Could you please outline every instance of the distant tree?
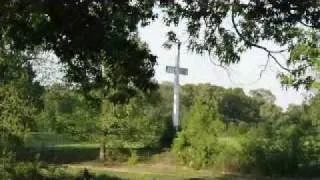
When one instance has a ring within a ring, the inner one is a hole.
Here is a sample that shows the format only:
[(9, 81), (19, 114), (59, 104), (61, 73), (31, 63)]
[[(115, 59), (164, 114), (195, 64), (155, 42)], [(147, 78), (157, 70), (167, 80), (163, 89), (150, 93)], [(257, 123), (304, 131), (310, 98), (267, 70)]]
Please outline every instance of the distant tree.
[(209, 84), (187, 84), (182, 86), (181, 91), (181, 107), (182, 111), (181, 120), (181, 125), (184, 126), (185, 120), (184, 116), (190, 115), (189, 112), (190, 112), (192, 107), (198, 98), (199, 99), (206, 99), (207, 102), (219, 102), (223, 98), (223, 94), (225, 90), (223, 87), (221, 87)]
[(299, 123), (299, 122), (304, 120), (304, 119), (303, 115), (304, 117), (305, 110), (304, 105), (298, 105), (290, 104), (287, 109), (285, 113), (284, 112), (283, 116), (287, 117), (287, 121), (290, 123)]
[(44, 104), (43, 117), (38, 119), (38, 131), (50, 131), (67, 135), (75, 139), (87, 140), (96, 135), (95, 130), (97, 125), (98, 115), (99, 112), (97, 108), (89, 103), (84, 96), (75, 89), (70, 88), (63, 85), (55, 84), (47, 88), (44, 97)]
[(168, 121), (161, 106), (160, 98), (158, 93), (154, 92), (151, 94), (145, 94), (141, 93), (138, 95), (131, 98), (128, 103), (119, 105), (106, 100), (103, 103), (100, 116), (100, 124), (101, 138), (100, 159), (104, 160), (105, 156), (106, 146), (115, 148), (119, 147), (134, 148), (155, 147), (159, 147), (161, 139), (162, 139), (165, 132), (168, 132)]
[(314, 98), (310, 100), (309, 105), (306, 110), (306, 114), (305, 114), (307, 119), (311, 122), (313, 126), (319, 130), (320, 128), (320, 113), (318, 109), (319, 109), (320, 105), (320, 96), (319, 94), (314, 97)]
[(228, 89), (224, 95), (222, 100), (220, 101), (219, 108), (219, 112), (224, 116), (224, 120), (227, 124), (231, 122), (236, 122), (240, 121), (249, 122), (257, 122), (259, 117), (259, 107), (257, 103), (252, 99), (246, 95), (242, 89), (238, 88), (234, 89)]
[(270, 90), (262, 89), (257, 89), (255, 90), (251, 90), (249, 93), (252, 97), (253, 98), (261, 103), (267, 103), (274, 104), (276, 99), (276, 98), (272, 93)]

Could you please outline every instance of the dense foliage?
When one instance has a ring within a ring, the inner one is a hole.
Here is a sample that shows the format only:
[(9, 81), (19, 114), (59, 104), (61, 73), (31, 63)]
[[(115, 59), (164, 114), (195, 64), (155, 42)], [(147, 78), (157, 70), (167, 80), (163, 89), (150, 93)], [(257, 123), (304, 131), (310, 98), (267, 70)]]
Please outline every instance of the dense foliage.
[(103, 95), (108, 95), (113, 101), (125, 101), (126, 96), (131, 96), (134, 92), (136, 88), (145, 90), (155, 88), (154, 82), (150, 80), (154, 74), (154, 66), (156, 62), (156, 56), (152, 55), (146, 44), (140, 40), (137, 34), (137, 26), (142, 21), (147, 23), (149, 18), (153, 19), (152, 7), (153, 3), (145, 1), (133, 3), (129, 1), (73, 1), (53, 1), (49, 0), (41, 1), (39, 0), (17, 1), (6, 0), (1, 2), (0, 15), (1, 31), (0, 41), (6, 46), (16, 51), (25, 52), (32, 61), (46, 61), (41, 56), (41, 52), (46, 51), (51, 51), (58, 57), (60, 62), (66, 66), (67, 77), (71, 82), (75, 82), (80, 85), (87, 95), (90, 90), (100, 88), (104, 88)]
[[(184, 0), (180, 1), (170, 1), (171, 3), (165, 4), (165, 22), (169, 25), (177, 25), (183, 21), (186, 25), (186, 30), (188, 33), (188, 48), (193, 51), (202, 54), (206, 53), (213, 58), (216, 57), (221, 64), (228, 64), (240, 62), (240, 54), (253, 48), (258, 48), (265, 52), (268, 58), (276, 63), (285, 71), (280, 74), (282, 82), (298, 88), (302, 85), (309, 88), (315, 79), (314, 75), (306, 73), (310, 66), (309, 65), (311, 61), (306, 58), (297, 58), (293, 56), (286, 58), (287, 64), (282, 64), (278, 57), (279, 54), (288, 53), (295, 54), (296, 49), (300, 49), (306, 45), (310, 48), (319, 48), (319, 38), (314, 38), (312, 44), (307, 44), (309, 35), (308, 31), (312, 31), (315, 34), (319, 33), (320, 5), (318, 0), (303, 1), (297, 0), (275, 0), (271, 1), (255, 0), (242, 1), (240, 0), (201, 0), (197, 1)], [(177, 41), (175, 32), (168, 32), (169, 40), (168, 46), (171, 41)], [(265, 42), (272, 42), (278, 45), (278, 49), (270, 49)], [(286, 81), (288, 75), (290, 78), (290, 82)], [(306, 57), (310, 54), (304, 54)], [(287, 65), (298, 64), (294, 66)]]
[(34, 129), (36, 115), (39, 113), (42, 106), (41, 96), (43, 89), (38, 82), (33, 82), (34, 75), (31, 66), (27, 61), (23, 61), (25, 57), (22, 55), (14, 55), (14, 53), (1, 51), (0, 54), (0, 70), (1, 74), (0, 87), (0, 120), (1, 150), (5, 147), (11, 149), (22, 143), (21, 139), (26, 132)]
[(218, 119), (217, 106), (215, 101), (213, 98), (211, 92), (211, 97), (199, 97), (194, 100), (189, 112), (185, 114), (185, 118), (183, 119), (184, 125), (181, 132), (175, 140), (174, 145), (174, 150), (181, 159), (190, 166), (199, 168), (214, 164), (215, 158), (214, 157), (218, 150), (217, 135), (222, 131), (223, 127), (223, 123)]
[[(80, 83), (85, 90), (104, 86), (126, 92), (133, 90), (125, 86), (130, 84), (145, 90), (153, 87), (154, 83), (150, 79), (154, 73), (153, 68), (156, 62), (156, 57), (152, 55), (146, 45), (139, 41), (137, 34), (138, 25), (146, 26), (159, 15), (153, 10), (159, 1), (131, 0), (118, 1), (110, 0), (75, 0), (71, 1), (63, 0), (56, 1), (48, 0), (6, 0), (1, 2), (0, 15), (1, 28), (0, 33), (0, 40), (12, 49), (19, 51), (28, 52), (30, 58), (37, 59), (39, 51), (53, 51), (66, 66), (69, 79), (74, 82)], [(312, 45), (306, 43), (310, 30), (314, 34), (319, 33), (320, 4), (318, 0), (301, 1), (297, 0), (278, 0), (272, 1), (250, 0), (245, 2), (238, 0), (203, 0), (193, 1), (187, 0), (177, 1), (160, 0), (160, 6), (163, 10), (164, 20), (167, 25), (177, 25), (182, 22), (187, 24), (186, 31), (188, 35), (188, 45), (189, 49), (198, 53), (207, 53), (211, 56), (217, 56), (222, 65), (239, 62), (241, 53), (252, 48), (258, 48), (266, 52), (267, 56), (278, 64), (286, 73), (281, 74), (283, 83), (288, 83), (286, 76), (291, 76), (289, 82), (296, 87), (303, 85), (310, 87), (315, 77), (305, 73), (311, 61), (295, 56), (295, 51), (307, 47), (319, 47), (319, 38), (314, 38)], [(289, 65), (298, 62), (307, 63), (292, 68), (280, 63), (277, 57), (278, 53), (288, 52), (293, 55), (287, 59)], [(274, 50), (262, 45), (266, 41), (271, 41), (280, 46), (281, 48)], [(177, 39), (174, 32), (170, 32), (169, 41), (182, 41)], [(101, 65), (107, 70), (103, 78)]]
[[(264, 175), (297, 176), (295, 175), (312, 176), (318, 175), (320, 165), (319, 156), (320, 151), (319, 147), (320, 143), (319, 134), (319, 122), (315, 108), (317, 105), (319, 96), (314, 97), (311, 101), (303, 105), (290, 105), (285, 113), (280, 108), (274, 104), (274, 97), (271, 92), (261, 89), (251, 91), (251, 96), (246, 95), (239, 89), (225, 89), (221, 99), (218, 94), (211, 93), (206, 93), (205, 99), (202, 94), (198, 94), (193, 98), (190, 110), (186, 113), (182, 121), (184, 125), (174, 143), (173, 150), (183, 163), (196, 168), (211, 167), (222, 168), (226, 171), (235, 171), (257, 173)], [(207, 85), (207, 92), (213, 92), (214, 86)], [(196, 92), (200, 91), (201, 86), (194, 86)]]

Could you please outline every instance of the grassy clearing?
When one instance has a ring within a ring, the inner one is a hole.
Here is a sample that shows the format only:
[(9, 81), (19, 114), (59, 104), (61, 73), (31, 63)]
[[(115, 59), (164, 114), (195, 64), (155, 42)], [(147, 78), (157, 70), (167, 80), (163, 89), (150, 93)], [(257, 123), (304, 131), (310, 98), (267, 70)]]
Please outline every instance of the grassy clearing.
[[(93, 166), (87, 165), (72, 165), (67, 167), (67, 172), (75, 174), (79, 174), (84, 168), (88, 168), (90, 172), (94, 174), (97, 179), (100, 177), (113, 177), (108, 179), (123, 180), (308, 180), (308, 178), (292, 178), (270, 177), (265, 177), (248, 175), (238, 174), (222, 174), (203, 171), (197, 171), (188, 169), (181, 169), (181, 167), (177, 167), (177, 171), (173, 173), (164, 171), (162, 172), (158, 172), (150, 171), (150, 167), (144, 167), (141, 164), (138, 171), (137, 168), (127, 167), (110, 168)], [(156, 170), (157, 168), (152, 167)]]
[(106, 167), (98, 163), (94, 163), (90, 162), (91, 163), (86, 163), (74, 165), (68, 165), (68, 171), (74, 172), (78, 173), (85, 168), (89, 169), (89, 171), (93, 173), (97, 176), (105, 174), (106, 175), (116, 177), (123, 179), (141, 180), (150, 180), (148, 179), (157, 180), (174, 180), (197, 179), (204, 179), (202, 180), (209, 179), (216, 180), (224, 178), (222, 176), (216, 176), (213, 172), (207, 171), (201, 170), (203, 171), (198, 171), (188, 168), (181, 166), (172, 166), (157, 164), (158, 165), (142, 164), (137, 164), (136, 166), (132, 166), (124, 165), (112, 167)]
[(136, 171), (136, 169), (127, 168), (121, 167), (123, 168), (111, 168), (95, 167), (91, 167), (87, 165), (86, 166), (82, 165), (74, 165), (72, 166), (68, 166), (68, 171), (79, 173), (84, 169), (82, 168), (88, 168), (91, 173), (95, 174), (95, 176), (108, 175), (106, 176), (116, 177), (122, 179), (134, 179), (132, 180), (138, 179), (136, 180), (145, 179), (159, 179), (168, 180), (166, 179), (178, 180), (196, 178), (194, 177), (200, 178), (197, 176), (187, 176), (180, 173), (175, 174), (166, 172), (158, 173), (155, 172), (141, 171), (142, 170)]
[(50, 133), (43, 132), (39, 133), (30, 133), (27, 135), (26, 135), (24, 140), (25, 142), (25, 146), (28, 147), (38, 148), (45, 147), (49, 147), (61, 144), (71, 144), (75, 143), (75, 141), (65, 136), (53, 133)]
[[(76, 176), (80, 174), (85, 167), (92, 173), (94, 174), (97, 180), (107, 179), (122, 180), (120, 179), (155, 180), (181, 180), (185, 179), (222, 180), (227, 180), (231, 179), (236, 180), (255, 179), (268, 180), (281, 178), (267, 178), (229, 174), (221, 174), (220, 172), (209, 170), (203, 170), (199, 171), (179, 165), (173, 154), (169, 152), (153, 151), (143, 150), (139, 151), (139, 162), (134, 165), (128, 165), (125, 160), (128, 156), (127, 151), (121, 152), (117, 149), (113, 152), (113, 156), (125, 159), (121, 162), (111, 163), (105, 162), (103, 163), (96, 160), (99, 153), (99, 145), (92, 143), (83, 143), (73, 141), (65, 137), (52, 134), (34, 133), (26, 138), (26, 148), (20, 151), (17, 155), (18, 159), (25, 160), (33, 160), (36, 154), (40, 153), (40, 160), (65, 167), (66, 172)], [(218, 139), (222, 143), (226, 145), (226, 149), (236, 149), (241, 150), (241, 145), (239, 139), (226, 137)], [(233, 158), (231, 157), (227, 156), (227, 158)], [(111, 161), (115, 161), (113, 158)]]

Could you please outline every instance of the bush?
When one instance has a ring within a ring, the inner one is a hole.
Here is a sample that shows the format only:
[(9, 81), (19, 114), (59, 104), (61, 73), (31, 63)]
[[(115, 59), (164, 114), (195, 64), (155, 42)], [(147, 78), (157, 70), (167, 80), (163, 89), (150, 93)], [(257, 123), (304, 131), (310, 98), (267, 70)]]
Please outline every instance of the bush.
[[(15, 157), (12, 153), (8, 153), (3, 156), (0, 159), (2, 161), (4, 166), (0, 166), (0, 179), (11, 180), (80, 180), (84, 179), (84, 172), (80, 172), (76, 175), (69, 174), (63, 169), (59, 167), (55, 166), (49, 166), (45, 163), (39, 161), (39, 155), (31, 162), (19, 162), (15, 161)], [(93, 179), (102, 180), (106, 179), (115, 180), (121, 180), (117, 177), (112, 177), (108, 175), (102, 174), (104, 175), (97, 175), (89, 173)]]
[(244, 154), (242, 165), (248, 172), (259, 172), (264, 175), (293, 176), (312, 176), (319, 175), (320, 168), (318, 159), (320, 151), (307, 142), (310, 142), (306, 135), (306, 131), (299, 125), (290, 124), (292, 125), (283, 125), (275, 127), (269, 127), (272, 125), (267, 125), (257, 130), (253, 129), (247, 134), (246, 139), (243, 143)]
[(4, 163), (0, 170), (1, 176), (3, 179), (10, 180), (24, 180), (28, 179), (41, 180), (72, 180), (72, 176), (67, 175), (62, 169), (55, 167), (51, 167), (44, 163), (39, 161), (39, 156), (35, 156), (37, 157), (31, 162), (16, 162), (15, 159), (14, 155), (11, 153), (7, 153), (6, 155), (1, 158), (1, 159)]
[(0, 144), (0, 152), (7, 151), (16, 151), (24, 146), (24, 143), (22, 137), (8, 132), (1, 132), (0, 139), (1, 139)]
[[(196, 119), (189, 119), (188, 126), (181, 132), (175, 140), (173, 150), (181, 161), (186, 164), (197, 169), (207, 167), (213, 167), (225, 171), (248, 173), (267, 176), (302, 176), (311, 177), (320, 175), (320, 146), (318, 134), (312, 132), (308, 124), (300, 123), (262, 123), (257, 126), (253, 124), (250, 128), (246, 125), (237, 127), (233, 125), (232, 130), (238, 133), (232, 133), (228, 136), (218, 136), (224, 134), (219, 131), (220, 124), (218, 120), (207, 121), (207, 126), (201, 125), (202, 120)], [(207, 130), (214, 127), (217, 129), (209, 131)], [(197, 121), (197, 125), (193, 124)]]
[(242, 170), (243, 154), (243, 150), (241, 144), (241, 139), (236, 137), (229, 137), (225, 138), (219, 138), (219, 142), (220, 146), (219, 152), (217, 154), (215, 162), (214, 167), (221, 170), (225, 172), (229, 172), (240, 171)]
[(209, 102), (198, 100), (191, 108), (190, 113), (185, 117), (184, 121), (186, 124), (182, 131), (178, 135), (174, 142), (173, 148), (173, 152), (177, 154), (178, 158), (185, 164), (192, 167), (197, 169), (209, 166), (213, 166), (217, 155), (220, 150), (219, 144), (217, 140), (217, 136), (219, 132), (223, 130), (223, 124), (217, 117), (217, 112), (215, 104), (209, 104)]
[(130, 154), (131, 154), (127, 162), (128, 162), (129, 165), (136, 165), (134, 164), (138, 163), (139, 159), (139, 157), (137, 153), (137, 150), (130, 150)]
[(108, 163), (123, 163), (128, 162), (129, 158), (130, 158), (131, 154), (130, 150), (126, 148), (107, 148), (106, 151), (106, 158), (105, 162)]

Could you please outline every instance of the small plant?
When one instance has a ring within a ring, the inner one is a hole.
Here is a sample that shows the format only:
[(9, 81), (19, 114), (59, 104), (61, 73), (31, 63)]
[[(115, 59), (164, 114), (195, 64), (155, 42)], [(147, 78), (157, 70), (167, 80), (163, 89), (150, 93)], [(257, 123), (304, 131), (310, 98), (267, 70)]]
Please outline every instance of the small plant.
[(134, 165), (138, 163), (139, 159), (139, 157), (137, 153), (137, 150), (130, 150), (131, 155), (128, 160), (128, 164), (130, 165)]

